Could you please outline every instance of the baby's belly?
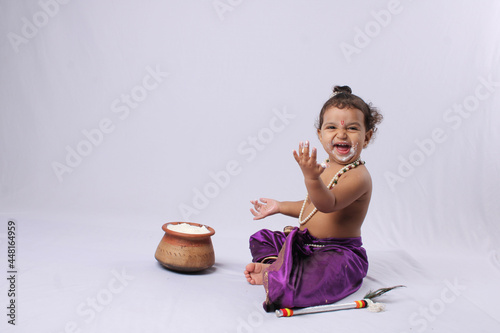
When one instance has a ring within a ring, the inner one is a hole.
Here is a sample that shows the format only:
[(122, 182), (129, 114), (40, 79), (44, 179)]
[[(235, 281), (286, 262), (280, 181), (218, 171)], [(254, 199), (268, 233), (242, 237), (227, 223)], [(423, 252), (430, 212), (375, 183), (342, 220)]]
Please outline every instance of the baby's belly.
[(360, 224), (355, 221), (338, 221), (339, 216), (334, 213), (327, 214), (317, 213), (308, 221), (300, 226), (300, 230), (308, 229), (308, 232), (313, 236), (317, 238), (345, 238), (358, 237), (361, 235)]

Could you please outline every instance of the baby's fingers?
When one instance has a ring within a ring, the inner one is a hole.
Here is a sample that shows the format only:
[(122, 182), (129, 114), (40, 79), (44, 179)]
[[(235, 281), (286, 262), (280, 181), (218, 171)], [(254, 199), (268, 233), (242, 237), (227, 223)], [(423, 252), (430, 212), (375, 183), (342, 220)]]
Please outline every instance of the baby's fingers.
[(305, 144), (304, 142), (303, 147), (301, 151), (303, 155), (308, 156), (309, 156), (309, 141), (305, 141)]
[(253, 216), (257, 216), (261, 213), (256, 212), (254, 209), (250, 209), (250, 213), (251, 212)]
[(317, 161), (317, 150), (314, 146), (312, 149), (311, 156), (311, 160), (316, 161)]
[(251, 208), (251, 213), (252, 213), (254, 217), (253, 220), (257, 220), (262, 219), (265, 217), (262, 213), (258, 212), (258, 213), (254, 211)]

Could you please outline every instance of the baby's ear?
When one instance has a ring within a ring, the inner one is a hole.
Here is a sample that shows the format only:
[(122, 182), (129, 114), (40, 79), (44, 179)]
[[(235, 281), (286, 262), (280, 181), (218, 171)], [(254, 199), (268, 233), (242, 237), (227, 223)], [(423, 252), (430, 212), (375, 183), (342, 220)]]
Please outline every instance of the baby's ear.
[(317, 129), (317, 133), (318, 139), (322, 140), (321, 139), (321, 130), (319, 129)]
[(363, 147), (364, 148), (366, 148), (370, 141), (373, 135), (373, 129), (372, 129), (368, 131), (367, 131), (365, 135), (365, 141)]

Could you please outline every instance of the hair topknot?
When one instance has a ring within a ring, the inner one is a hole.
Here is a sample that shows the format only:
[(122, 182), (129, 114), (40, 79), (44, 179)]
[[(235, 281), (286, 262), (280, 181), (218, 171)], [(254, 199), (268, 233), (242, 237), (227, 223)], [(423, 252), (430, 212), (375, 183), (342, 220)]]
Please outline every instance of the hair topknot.
[(383, 117), (380, 113), (377, 108), (373, 107), (371, 103), (367, 103), (357, 95), (352, 94), (352, 89), (348, 86), (339, 86), (335, 85), (333, 89), (333, 95), (326, 101), (321, 110), (316, 126), (319, 131), (322, 127), (323, 123), (323, 117), (326, 110), (332, 107), (335, 107), (341, 109), (346, 108), (359, 109), (364, 115), (365, 125), (366, 131), (373, 130), (374, 134), (377, 130), (377, 125), (382, 121)]
[(345, 93), (352, 94), (352, 89), (348, 86), (336, 86), (333, 88), (333, 92), (336, 93)]

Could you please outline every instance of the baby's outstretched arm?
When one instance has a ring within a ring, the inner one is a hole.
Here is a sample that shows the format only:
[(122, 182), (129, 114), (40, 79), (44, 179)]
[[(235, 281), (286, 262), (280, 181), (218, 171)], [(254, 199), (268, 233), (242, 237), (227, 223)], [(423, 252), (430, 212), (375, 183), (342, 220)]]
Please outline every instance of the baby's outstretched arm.
[(298, 217), (300, 213), (301, 207), (303, 201), (298, 201), (294, 202), (286, 201), (281, 202), (273, 199), (265, 198), (260, 198), (260, 203), (259, 200), (254, 200), (250, 201), (254, 206), (254, 208), (250, 209), (251, 212), (254, 216), (254, 220), (258, 220), (274, 214), (280, 213), (287, 216)]
[(250, 201), (254, 206), (254, 208), (250, 209), (251, 212), (254, 216), (254, 220), (262, 219), (268, 216), (273, 215), (280, 212), (279, 206), (280, 204), (281, 203), (273, 199), (264, 198), (260, 198), (260, 203), (259, 200), (254, 200)]

